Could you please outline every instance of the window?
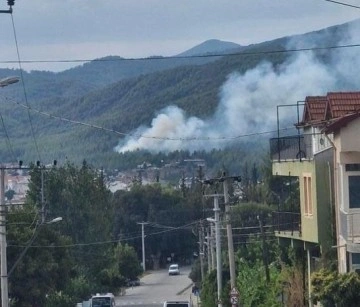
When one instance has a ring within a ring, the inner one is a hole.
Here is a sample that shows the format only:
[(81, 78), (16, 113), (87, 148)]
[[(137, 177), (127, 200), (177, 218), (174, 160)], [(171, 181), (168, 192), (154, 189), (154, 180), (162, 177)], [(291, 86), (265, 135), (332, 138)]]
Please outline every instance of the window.
[(303, 179), (304, 187), (304, 211), (305, 215), (312, 215), (313, 213), (312, 195), (311, 182), (311, 176), (309, 175), (304, 175)]
[(360, 208), (360, 176), (348, 176), (349, 190), (349, 208)]
[(345, 165), (345, 169), (347, 172), (351, 172), (360, 171), (360, 164), (347, 164)]

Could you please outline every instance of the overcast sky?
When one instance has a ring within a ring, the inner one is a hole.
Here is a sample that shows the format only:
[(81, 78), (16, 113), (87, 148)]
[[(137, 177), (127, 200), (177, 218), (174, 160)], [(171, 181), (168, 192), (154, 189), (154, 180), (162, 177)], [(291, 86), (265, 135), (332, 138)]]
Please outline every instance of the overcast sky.
[[(128, 58), (146, 57), (154, 55), (172, 56), (182, 52), (209, 39), (216, 39), (234, 42), (241, 45), (257, 43), (285, 36), (304, 33), (351, 21), (360, 17), (360, 9), (342, 5), (323, 0), (115, 0), (15, 0), (12, 17), (8, 14), (0, 14), (0, 47), (0, 67), (19, 67), (19, 64), (9, 64), (5, 62), (18, 60), (13, 28), (14, 24), (21, 60), (40, 61), (70, 61), (66, 63), (44, 63), (20, 64), (24, 70), (44, 70), (59, 71), (81, 64), (72, 60), (89, 60), (110, 55), (116, 55)], [(7, 0), (0, 0), (0, 10), (7, 9)], [(344, 0), (343, 2), (354, 5), (360, 5), (358, 0)]]

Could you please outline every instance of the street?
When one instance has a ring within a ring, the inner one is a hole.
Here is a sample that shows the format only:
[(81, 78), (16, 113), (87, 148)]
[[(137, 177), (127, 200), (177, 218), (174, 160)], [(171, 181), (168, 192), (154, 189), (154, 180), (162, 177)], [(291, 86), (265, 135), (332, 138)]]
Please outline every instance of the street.
[(143, 307), (147, 306), (162, 307), (165, 300), (190, 300), (192, 282), (188, 277), (190, 271), (190, 267), (180, 267), (181, 275), (169, 276), (168, 274), (168, 270), (151, 271), (143, 277), (141, 279), (141, 285), (131, 288), (126, 289), (126, 295), (116, 297), (116, 306), (132, 306)]

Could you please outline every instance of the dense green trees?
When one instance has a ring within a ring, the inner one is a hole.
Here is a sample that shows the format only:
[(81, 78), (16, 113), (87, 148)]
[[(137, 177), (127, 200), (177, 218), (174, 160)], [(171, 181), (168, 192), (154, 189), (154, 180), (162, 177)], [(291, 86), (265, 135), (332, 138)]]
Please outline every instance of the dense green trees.
[[(115, 232), (121, 241), (128, 240), (136, 247), (139, 255), (141, 255), (141, 238), (140, 231), (141, 227), (139, 223), (145, 222), (146, 240), (147, 267), (157, 267), (166, 264), (169, 257), (178, 262), (184, 262), (191, 257), (192, 253), (196, 247), (196, 237), (192, 234), (192, 230), (197, 224), (197, 220), (202, 216), (201, 194), (185, 199), (182, 192), (183, 191), (163, 188), (158, 184), (145, 186), (137, 185), (130, 192), (119, 191), (114, 194), (114, 205), (116, 212), (116, 217)], [(138, 236), (134, 236), (137, 232)]]
[[(60, 167), (44, 168), (40, 166), (32, 166), (26, 202), (23, 206), (12, 209), (8, 218), (8, 262), (11, 273), (10, 278), (10, 294), (14, 306), (37, 306), (35, 302), (47, 307), (68, 306), (87, 298), (94, 292), (116, 292), (125, 284), (127, 279), (133, 279), (142, 273), (140, 262), (142, 252), (141, 247), (141, 222), (146, 222), (146, 234), (147, 268), (155, 267), (167, 264), (168, 259), (188, 264), (197, 245), (197, 237), (193, 234), (204, 211), (201, 189), (195, 185), (190, 189), (179, 190), (157, 184), (145, 186), (137, 184), (129, 191), (119, 191), (113, 194), (107, 189), (102, 172), (94, 169), (85, 162), (79, 167), (69, 163)], [(60, 223), (52, 224), (46, 223), (56, 217), (64, 218)]]
[[(102, 174), (91, 168), (84, 162), (80, 168), (70, 164), (63, 167), (48, 169), (37, 167), (32, 168), (26, 203), (23, 207), (11, 210), (9, 214), (8, 238), (9, 242), (8, 253), (10, 296), (13, 300), (14, 306), (68, 306), (88, 297), (95, 292), (110, 291), (115, 292), (125, 284), (126, 278), (133, 278), (142, 272), (136, 252), (131, 246), (121, 245), (113, 235), (114, 223), (114, 210), (111, 193), (106, 188)], [(54, 224), (46, 223), (55, 217), (63, 217), (62, 222)]]
[[(70, 238), (59, 234), (59, 228), (57, 224), (51, 225), (39, 224), (38, 219), (38, 210), (33, 206), (29, 204), (23, 208), (13, 209), (8, 215), (8, 247), (7, 251), (9, 284), (9, 296), (12, 300), (14, 306), (46, 306), (46, 295), (54, 293), (59, 289), (64, 289), (68, 281), (71, 277), (71, 271), (74, 265), (69, 249), (64, 247), (72, 243)], [(60, 246), (64, 246), (63, 248), (57, 248)]]

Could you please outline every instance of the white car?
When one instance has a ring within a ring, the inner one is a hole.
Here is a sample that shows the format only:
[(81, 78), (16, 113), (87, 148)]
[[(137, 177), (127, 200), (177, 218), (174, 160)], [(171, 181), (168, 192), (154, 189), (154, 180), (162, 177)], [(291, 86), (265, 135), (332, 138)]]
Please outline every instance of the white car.
[(180, 272), (178, 264), (171, 264), (169, 267), (168, 273), (170, 274), (168, 275), (180, 275)]
[(98, 293), (90, 298), (90, 307), (103, 307), (101, 306), (115, 307), (115, 298), (113, 294), (112, 293), (102, 294)]

